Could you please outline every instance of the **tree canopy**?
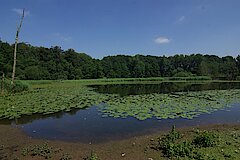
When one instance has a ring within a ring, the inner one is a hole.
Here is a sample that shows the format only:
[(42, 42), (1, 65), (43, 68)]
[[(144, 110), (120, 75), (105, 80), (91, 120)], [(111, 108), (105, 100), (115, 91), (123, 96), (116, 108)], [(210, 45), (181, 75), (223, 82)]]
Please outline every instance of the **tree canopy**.
[[(19, 43), (18, 48), (18, 57), (16, 69), (16, 78), (19, 79), (39, 80), (76, 79), (111, 78), (127, 78), (134, 77), (138, 78), (147, 77), (160, 77), (183, 76), (209, 76), (215, 79), (221, 79), (234, 80), (239, 75), (240, 67), (240, 54), (235, 58), (231, 56), (219, 57), (215, 55), (207, 55), (197, 54), (185, 55), (181, 54), (167, 57), (165, 56), (138, 55), (132, 56), (125, 55), (107, 56), (101, 59), (95, 59), (84, 53), (78, 53), (72, 49), (63, 50), (58, 45), (50, 48), (41, 47), (37, 47), (24, 43)], [(4, 72), (7, 77), (11, 77), (13, 60), (12, 59), (14, 46), (6, 42), (0, 41), (0, 59), (1, 73)]]

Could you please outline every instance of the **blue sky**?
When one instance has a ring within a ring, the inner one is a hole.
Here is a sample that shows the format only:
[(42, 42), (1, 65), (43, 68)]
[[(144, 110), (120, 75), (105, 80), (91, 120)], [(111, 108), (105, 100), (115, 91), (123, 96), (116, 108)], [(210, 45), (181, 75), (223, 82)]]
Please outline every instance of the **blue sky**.
[(200, 53), (207, 54), (215, 54), (220, 56), (231, 55), (234, 57), (240, 53), (240, 0), (0, 0), (0, 36), (1, 40), (13, 43), (16, 30), (16, 26), (19, 21), (20, 17), (18, 13), (20, 8), (26, 8), (26, 14), (20, 35), (20, 41), (27, 42), (35, 46), (42, 46), (49, 47), (57, 45), (65, 49), (72, 48), (79, 52), (83, 52), (95, 58), (101, 58), (108, 55), (125, 54), (131, 55), (140, 54), (160, 56), (165, 55)]

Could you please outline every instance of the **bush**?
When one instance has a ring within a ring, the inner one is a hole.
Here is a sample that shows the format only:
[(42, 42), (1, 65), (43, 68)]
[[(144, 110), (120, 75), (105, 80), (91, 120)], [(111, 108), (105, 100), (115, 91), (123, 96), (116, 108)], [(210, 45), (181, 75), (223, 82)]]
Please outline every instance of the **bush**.
[(28, 83), (21, 81), (16, 81), (15, 84), (14, 88), (14, 92), (19, 92), (28, 91), (30, 89), (30, 85)]
[(198, 151), (199, 148), (204, 147), (210, 147), (215, 146), (218, 142), (218, 135), (215, 134), (207, 131), (200, 132), (196, 132), (197, 135), (196, 135), (192, 141), (188, 140), (181, 140), (181, 137), (179, 132), (175, 130), (175, 126), (173, 126), (172, 129), (169, 134), (165, 135), (163, 138), (159, 138), (158, 143), (155, 149), (160, 150), (161, 150), (164, 155), (164, 156), (174, 158), (179, 158), (181, 157), (189, 159), (205, 159), (204, 154)]
[(45, 144), (31, 146), (22, 149), (22, 155), (25, 156), (29, 155), (33, 157), (35, 156), (44, 157), (45, 159), (49, 159), (52, 158), (53, 154), (57, 153), (58, 151), (59, 153), (59, 149), (52, 149), (54, 148), (50, 146), (46, 143), (43, 143)]
[(218, 137), (219, 138), (217, 134), (206, 131), (202, 131), (204, 132), (198, 132), (198, 133), (194, 139), (193, 140), (193, 144), (197, 145), (195, 146), (204, 147), (212, 147), (216, 145), (218, 141)]
[(82, 159), (86, 160), (99, 160), (99, 159), (95, 153), (91, 152), (91, 155), (85, 158)]
[[(4, 85), (4, 93), (8, 93), (6, 94), (14, 92), (15, 93), (26, 91), (28, 91), (30, 89), (30, 85), (28, 83), (21, 81), (17, 80), (16, 82), (15, 80), (14, 88), (12, 88), (11, 81), (9, 79), (5, 79), (4, 84), (0, 84), (3, 85)], [(2, 86), (1, 87), (2, 89)]]
[(186, 72), (183, 71), (179, 72), (173, 75), (173, 77), (193, 77), (194, 75), (190, 72)]
[(173, 126), (172, 129), (169, 134), (168, 134), (164, 137), (161, 139), (159, 139), (159, 144), (157, 146), (158, 151), (159, 149), (162, 150), (165, 155), (165, 156), (169, 157), (178, 156), (183, 157), (188, 156), (189, 158), (192, 154), (193, 149), (192, 144), (186, 141), (183, 142), (178, 144), (175, 142), (180, 138), (180, 134), (177, 130), (176, 132), (175, 126)]

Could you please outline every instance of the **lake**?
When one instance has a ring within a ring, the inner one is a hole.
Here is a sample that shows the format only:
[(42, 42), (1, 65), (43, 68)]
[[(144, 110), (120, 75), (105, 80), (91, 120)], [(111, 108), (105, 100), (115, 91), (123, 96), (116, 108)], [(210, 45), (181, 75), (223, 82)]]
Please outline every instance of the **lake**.
[(98, 143), (121, 139), (168, 130), (174, 125), (177, 127), (195, 127), (203, 125), (222, 124), (236, 124), (240, 123), (240, 112), (239, 93), (240, 83), (163, 83), (157, 84), (105, 85), (91, 86), (96, 92), (105, 93), (116, 94), (121, 96), (82, 110), (75, 110), (68, 112), (58, 112), (60, 113), (44, 116), (40, 115), (26, 116), (12, 123), (21, 128), (28, 135), (35, 138), (39, 138), (55, 140), (74, 141), (86, 143)]

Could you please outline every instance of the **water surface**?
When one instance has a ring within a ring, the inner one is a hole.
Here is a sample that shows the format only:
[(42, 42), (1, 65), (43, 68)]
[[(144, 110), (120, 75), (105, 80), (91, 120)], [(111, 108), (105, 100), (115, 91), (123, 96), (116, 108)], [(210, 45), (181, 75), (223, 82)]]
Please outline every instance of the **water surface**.
[(102, 93), (117, 94), (122, 95), (120, 96), (133, 95), (145, 94), (156, 93), (161, 93), (182, 92), (193, 91), (214, 90), (219, 90), (236, 89), (240, 89), (240, 83), (238, 82), (220, 82), (202, 83), (198, 82), (194, 83), (184, 82), (161, 82), (163, 83), (155, 84), (117, 84), (97, 85), (91, 85), (90, 87), (94, 88), (96, 92)]
[[(240, 124), (240, 103), (231, 103), (230, 107), (224, 108), (224, 107), (219, 110), (215, 111), (210, 114), (201, 114), (197, 117), (192, 119), (178, 118), (170, 119), (172, 118), (158, 120), (157, 118), (153, 117), (142, 121), (130, 116), (123, 118), (103, 117), (103, 114), (96, 105), (82, 110), (73, 110), (70, 112), (61, 112), (54, 114), (45, 116), (37, 114), (30, 116), (26, 116), (13, 122), (13, 123), (22, 128), (25, 133), (30, 136), (36, 138), (55, 140), (72, 141), (87, 143), (98, 143), (127, 138), (135, 136), (164, 131), (169, 130), (174, 124), (177, 127), (193, 127), (202, 125), (223, 124)], [(112, 85), (105, 85), (91, 86), (96, 91), (102, 93), (109, 93), (118, 94), (122, 96), (143, 94), (160, 93), (167, 93), (187, 91), (217, 90), (238, 89), (240, 88), (240, 83), (227, 82), (229, 83), (171, 83), (149, 84), (132, 84), (128, 85), (124, 84)]]
[(75, 141), (79, 142), (88, 143), (95, 143), (106, 142), (111, 140), (115, 140), (122, 139), (145, 134), (153, 133), (157, 131), (165, 131), (171, 128), (172, 125), (176, 125), (176, 127), (185, 127), (205, 125), (218, 124), (240, 124), (240, 104), (233, 104), (231, 108), (227, 108), (226, 110), (220, 110), (215, 112), (211, 114), (203, 114), (198, 117), (191, 120), (182, 118), (158, 120), (155, 118), (148, 119), (143, 121), (138, 120), (132, 117), (122, 118), (117, 118), (105, 117), (103, 118), (95, 106), (89, 108), (84, 110), (79, 110), (73, 115), (66, 113), (58, 117), (51, 117), (35, 120), (30, 123), (19, 125), (26, 134), (32, 137), (37, 138), (41, 138), (53, 140)]

